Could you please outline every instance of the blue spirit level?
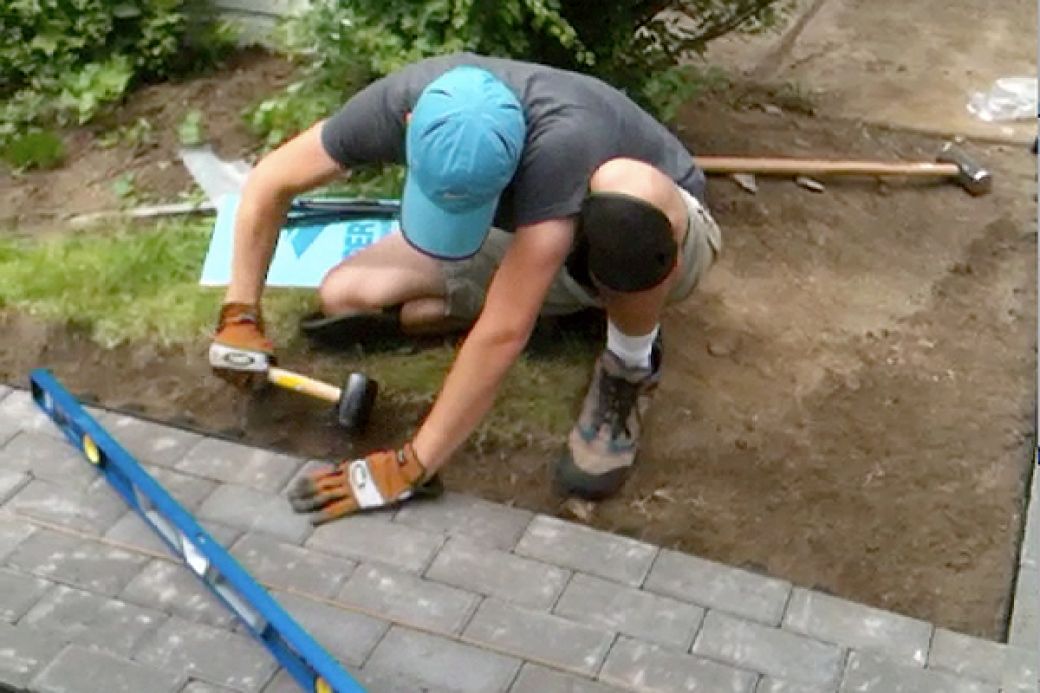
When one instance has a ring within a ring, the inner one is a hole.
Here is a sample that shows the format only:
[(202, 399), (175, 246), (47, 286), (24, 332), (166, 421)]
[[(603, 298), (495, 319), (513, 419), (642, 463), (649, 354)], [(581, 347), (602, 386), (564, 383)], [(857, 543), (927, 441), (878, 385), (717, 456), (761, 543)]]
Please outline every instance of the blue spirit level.
[(145, 520), (167, 545), (219, 600), (245, 624), (250, 632), (306, 691), (317, 693), (365, 693), (363, 689), (250, 575), (151, 475), (99, 425), (48, 370), (36, 369), (30, 373), (31, 393), (36, 403), (55, 423), (91, 464), (95, 465), (127, 503)]

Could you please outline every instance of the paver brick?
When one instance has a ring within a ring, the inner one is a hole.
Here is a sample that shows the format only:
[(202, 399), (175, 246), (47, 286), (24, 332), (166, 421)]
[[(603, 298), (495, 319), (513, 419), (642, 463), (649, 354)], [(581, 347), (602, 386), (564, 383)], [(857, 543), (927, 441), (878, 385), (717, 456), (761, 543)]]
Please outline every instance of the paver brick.
[[(104, 533), (104, 538), (112, 542), (129, 547), (133, 550), (166, 557), (172, 556), (171, 551), (155, 531), (138, 514), (136, 510), (129, 510)], [(240, 535), (240, 530), (209, 522), (202, 522), (203, 526), (216, 542), (224, 546), (231, 544)]]
[(657, 547), (628, 538), (611, 534), (543, 515), (539, 515), (532, 520), (515, 549), (516, 553), (634, 586), (641, 585), (657, 553)]
[(70, 645), (33, 680), (33, 688), (41, 693), (137, 693), (141, 691), (152, 693), (174, 693), (180, 688), (184, 680), (183, 676), (177, 673), (160, 671), (107, 653)]
[(999, 683), (1004, 665), (1006, 646), (1000, 643), (958, 633), (942, 628), (936, 628), (928, 658), (928, 667), (943, 670), (984, 681)]
[(264, 534), (246, 533), (231, 548), (231, 553), (257, 580), (274, 587), (291, 587), (298, 591), (324, 597), (333, 596), (355, 570), (357, 562), (284, 543)]
[(571, 580), (553, 611), (557, 614), (596, 627), (621, 633), (685, 651), (689, 648), (704, 616), (702, 608), (584, 574), (579, 573)]
[[(0, 470), (0, 505), (5, 502), (30, 481), (31, 477), (27, 472)], [(3, 451), (0, 451), (1, 456)]]
[(604, 683), (561, 672), (528, 662), (522, 665), (520, 672), (510, 689), (510, 693), (621, 693), (622, 689), (617, 688)]
[(556, 601), (571, 575), (570, 571), (473, 542), (467, 537), (451, 537), (439, 552), (425, 574), (428, 578), (456, 586), (474, 592), (537, 609), (550, 609)]
[(394, 626), (376, 648), (365, 667), (366, 673), (400, 675), (431, 686), (451, 690), (487, 693), (506, 690), (516, 673), (521, 663), (518, 659), (447, 639)]
[(125, 511), (126, 505), (105, 479), (98, 477), (86, 488), (68, 488), (43, 479), (35, 479), (21, 489), (5, 506), (14, 512), (81, 531), (100, 534), (107, 530)]
[(19, 422), (10, 418), (0, 415), (0, 448), (11, 439), (22, 429)]
[(276, 668), (275, 662), (260, 645), (248, 637), (202, 624), (189, 622), (173, 616), (141, 644), (133, 658), (140, 663), (173, 672), (182, 672), (219, 685), (249, 693), (260, 690), (268, 681)]
[(64, 434), (42, 410), (37, 406), (28, 392), (24, 390), (14, 390), (0, 400), (0, 420), (15, 422), (21, 430), (44, 434), (53, 438), (64, 441)]
[(4, 560), (20, 543), (37, 530), (26, 518), (18, 517), (10, 513), (0, 512), (0, 561)]
[(201, 435), (173, 427), (151, 422), (135, 417), (112, 413), (104, 418), (103, 425), (110, 435), (140, 463), (167, 467), (175, 464), (183, 458), (188, 451), (202, 440)]
[(209, 591), (189, 569), (181, 564), (155, 558), (130, 581), (122, 592), (120, 598), (134, 604), (151, 606), (190, 621), (206, 623), (213, 626), (225, 628), (231, 627), (235, 620), (234, 614)]
[(29, 431), (22, 431), (4, 445), (0, 459), (0, 464), (5, 470), (30, 472), (34, 478), (45, 479), (61, 487), (83, 488), (99, 477), (99, 472), (85, 460), (81, 452), (65, 440)]
[(850, 654), (840, 692), (846, 693), (997, 693), (997, 686), (961, 677), (948, 673), (893, 661), (872, 652), (861, 652), (853, 650)]
[(750, 693), (757, 678), (756, 674), (692, 655), (678, 653), (659, 646), (622, 636), (611, 649), (599, 675), (600, 679), (611, 684), (641, 691), (650, 691), (662, 693), (696, 692), (727, 693)]
[(669, 550), (662, 550), (644, 584), (646, 590), (771, 625), (779, 625), (791, 588), (790, 583)]
[(834, 682), (823, 684), (817, 683), (793, 682), (768, 676), (764, 676), (760, 679), (754, 693), (836, 693), (838, 682)]
[(522, 657), (562, 666), (570, 670), (592, 675), (597, 670), (616, 635), (612, 631), (580, 624), (561, 617), (517, 607), (495, 599), (487, 599), (480, 606), (463, 633), (468, 640), (503, 648)]
[(932, 635), (932, 627), (929, 623), (901, 615), (796, 587), (792, 594), (782, 624), (785, 629), (819, 639), (862, 650), (875, 651), (893, 660), (924, 665)]
[(174, 468), (180, 471), (226, 483), (246, 486), (273, 494), (283, 488), (288, 480), (304, 462), (291, 456), (221, 440), (206, 438), (190, 449), (181, 460), (175, 463)]
[(379, 614), (389, 619), (399, 620), (408, 625), (442, 632), (457, 633), (469, 617), (478, 601), (480, 596), (456, 588), (422, 579), (412, 574), (387, 567), (362, 563), (340, 591), (337, 600), (362, 609), (368, 613)]
[(291, 543), (302, 543), (314, 529), (306, 516), (294, 512), (285, 498), (248, 487), (227, 484), (218, 486), (196, 511), (199, 518), (215, 521), (241, 530), (265, 533)]
[(45, 580), (2, 568), (0, 568), (0, 620), (15, 623), (43, 594), (51, 584)]
[(0, 622), (0, 690), (8, 686), (20, 689), (26, 686), (34, 675), (61, 650), (64, 644), (60, 638), (54, 634), (11, 625), (5, 622)]
[(93, 649), (100, 649), (121, 656), (128, 656), (144, 635), (165, 620), (166, 616), (160, 612), (62, 585), (55, 585), (52, 590), (31, 609), (20, 621), (21, 625), (58, 634), (63, 639)]
[(388, 518), (380, 516), (354, 516), (319, 526), (304, 544), (308, 548), (361, 561), (371, 561), (418, 573), (425, 569), (444, 541), (441, 535), (390, 522)]
[(1022, 564), (1017, 577), (1008, 635), (1008, 641), (1015, 645), (1028, 648), (1035, 651), (1040, 650), (1040, 565), (1030, 564)]
[(1038, 693), (1040, 689), (1040, 662), (1038, 658), (1036, 649), (1016, 646), (1006, 648), (1004, 659), (1004, 669), (1001, 679), (1001, 693)]
[(508, 550), (513, 548), (534, 516), (530, 511), (512, 508), (467, 495), (455, 493), (447, 493), (439, 498), (406, 504), (394, 516), (393, 521), (402, 523), (430, 532), (442, 532), (453, 536), (461, 535), (478, 544)]
[[(214, 685), (204, 681), (196, 680), (189, 680), (181, 690), (180, 693), (235, 693), (230, 689)], [(297, 686), (293, 693), (299, 690)]]
[(843, 650), (836, 645), (818, 641), (776, 628), (741, 619), (716, 611), (709, 611), (692, 649), (692, 653), (725, 661), (742, 668), (797, 682), (824, 683), (838, 680), (843, 660)]
[(46, 530), (39, 530), (19, 545), (8, 558), (8, 564), (20, 570), (45, 578), (98, 593), (114, 596), (120, 592), (138, 572), (147, 560), (145, 556)]
[(164, 467), (152, 465), (142, 465), (147, 472), (180, 504), (189, 511), (194, 513), (205, 499), (209, 496), (218, 485), (215, 481), (180, 472)]
[(274, 593), (275, 598), (300, 624), (314, 638), (335, 658), (348, 665), (360, 667), (389, 628), (389, 623), (366, 615), (350, 611), (300, 596), (286, 593)]

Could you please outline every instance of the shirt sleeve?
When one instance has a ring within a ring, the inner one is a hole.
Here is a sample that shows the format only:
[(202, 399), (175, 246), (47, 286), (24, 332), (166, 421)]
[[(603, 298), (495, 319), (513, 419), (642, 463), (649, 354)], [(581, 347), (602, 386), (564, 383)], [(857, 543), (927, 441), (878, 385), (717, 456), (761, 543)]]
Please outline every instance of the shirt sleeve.
[(526, 143), (525, 152), (514, 180), (513, 210), (516, 227), (553, 219), (568, 217), (579, 213), (586, 194), (591, 175), (602, 162), (602, 157), (594, 139), (585, 128), (561, 124), (556, 127), (550, 127)]
[(327, 119), (321, 130), (321, 142), (328, 155), (345, 168), (365, 164), (388, 163), (404, 163), (404, 123), (408, 105), (404, 99), (394, 97), (403, 95), (395, 81), (395, 75), (390, 75), (374, 82), (352, 96), (337, 112)]

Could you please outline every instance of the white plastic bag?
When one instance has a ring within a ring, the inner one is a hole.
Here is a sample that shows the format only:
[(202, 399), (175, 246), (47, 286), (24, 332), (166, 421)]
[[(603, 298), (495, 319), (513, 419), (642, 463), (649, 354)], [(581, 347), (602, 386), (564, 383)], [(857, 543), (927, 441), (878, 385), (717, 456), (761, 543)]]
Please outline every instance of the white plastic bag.
[(981, 120), (991, 122), (1038, 118), (1038, 81), (1036, 77), (1004, 77), (996, 80), (988, 91), (971, 93), (967, 107), (969, 112)]

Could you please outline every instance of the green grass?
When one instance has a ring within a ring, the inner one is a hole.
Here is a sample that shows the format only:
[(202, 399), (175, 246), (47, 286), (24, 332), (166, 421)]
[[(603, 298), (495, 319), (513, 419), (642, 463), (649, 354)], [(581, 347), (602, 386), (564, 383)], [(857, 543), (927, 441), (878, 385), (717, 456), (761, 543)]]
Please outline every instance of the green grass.
[[(141, 341), (165, 345), (180, 344), (202, 350), (211, 333), (224, 289), (199, 287), (198, 280), (210, 236), (212, 218), (121, 225), (117, 228), (55, 233), (25, 237), (0, 235), (0, 310), (15, 310), (44, 320), (73, 326), (106, 348)], [(520, 447), (556, 439), (569, 429), (599, 344), (578, 338), (555, 340), (549, 348), (533, 349), (523, 355), (506, 380), (495, 407), (474, 438), (475, 445)], [(299, 347), (298, 318), (315, 307), (314, 294), (309, 290), (270, 289), (265, 292), (264, 309), (270, 333), (285, 366), (336, 382), (348, 371), (360, 369), (380, 382), (382, 397), (390, 401), (421, 406), (433, 401), (456, 352), (450, 341), (411, 353), (346, 351), (331, 358), (308, 358)]]

